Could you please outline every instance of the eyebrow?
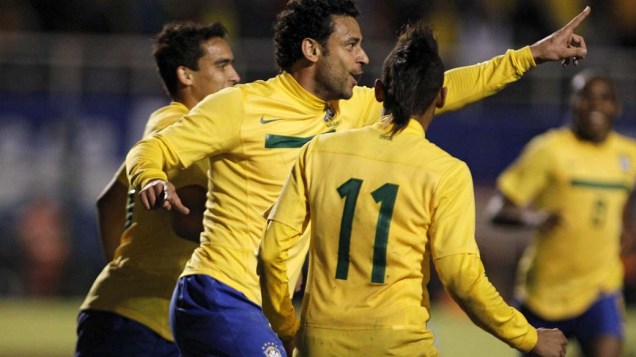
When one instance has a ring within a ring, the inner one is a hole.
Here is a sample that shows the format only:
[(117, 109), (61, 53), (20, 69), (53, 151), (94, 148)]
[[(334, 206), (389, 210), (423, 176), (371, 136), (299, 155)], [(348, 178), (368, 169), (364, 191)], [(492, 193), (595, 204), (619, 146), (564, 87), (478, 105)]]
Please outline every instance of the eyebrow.
[(344, 39), (343, 39), (342, 43), (346, 43), (347, 44), (351, 43), (354, 44), (358, 44), (362, 42), (362, 37), (352, 36)]
[(233, 63), (234, 59), (232, 58), (221, 58), (215, 61), (214, 62), (215, 65), (220, 65)]

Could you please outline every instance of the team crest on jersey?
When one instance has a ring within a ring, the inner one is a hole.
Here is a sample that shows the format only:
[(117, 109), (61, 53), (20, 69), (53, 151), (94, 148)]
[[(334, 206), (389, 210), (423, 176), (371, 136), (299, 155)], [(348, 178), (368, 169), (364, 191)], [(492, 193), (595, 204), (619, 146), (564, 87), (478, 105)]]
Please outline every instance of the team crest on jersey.
[(263, 352), (265, 357), (282, 357), (282, 355), (278, 347), (272, 342), (266, 342), (262, 347)]
[(619, 157), (619, 164), (622, 170), (624, 171), (628, 171), (631, 169), (632, 165), (630, 158), (626, 155), (622, 154)]
[(328, 128), (334, 128), (338, 127), (341, 123), (341, 121), (339, 120), (332, 120), (325, 122), (325, 123)]

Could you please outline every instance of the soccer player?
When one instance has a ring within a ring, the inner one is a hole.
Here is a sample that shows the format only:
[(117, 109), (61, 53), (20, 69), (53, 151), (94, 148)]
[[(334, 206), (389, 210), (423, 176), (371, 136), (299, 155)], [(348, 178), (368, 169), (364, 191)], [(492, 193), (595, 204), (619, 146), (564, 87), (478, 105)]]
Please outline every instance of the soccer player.
[[(168, 310), (174, 285), (185, 264), (198, 244), (206, 198), (208, 161), (202, 160), (181, 171), (173, 170), (168, 174), (183, 200), (192, 209), (189, 215), (166, 211), (150, 212), (144, 209), (133, 190), (128, 196), (128, 181), (123, 166), (98, 200), (98, 210), (101, 236), (109, 262), (95, 281), (82, 306), (78, 321), (78, 336), (76, 356), (177, 356), (178, 352), (168, 322)], [(172, 102), (151, 114), (143, 136), (147, 137), (178, 120), (207, 95), (238, 83), (239, 77), (233, 66), (233, 54), (226, 40), (226, 29), (219, 23), (205, 25), (187, 22), (167, 24), (155, 39), (153, 54), (165, 88)]]
[(444, 106), (447, 91), (443, 86), (444, 69), (431, 28), (419, 23), (405, 29), (384, 63), (382, 77), (375, 84), (375, 98), (384, 103), (385, 117), (372, 126), (316, 137), (302, 148), (280, 197), (269, 216), (268, 226), (261, 245), (263, 309), (275, 330), (290, 348), (299, 326), (288, 291), (287, 270), (288, 250), (297, 244), (305, 231), (310, 230), (309, 278), (303, 304), (298, 341), (299, 356), (346, 356), (352, 351), (361, 356), (437, 356), (432, 331), (427, 328), (430, 312), (430, 299), (426, 286), (429, 280), (431, 258), (445, 289), (478, 325), (517, 349), (539, 355), (560, 356), (568, 342), (559, 330), (535, 330), (520, 313), (507, 305), (486, 277), (474, 236), (475, 222), (474, 192), (468, 166), (425, 139), (425, 132), (437, 109)]
[(516, 290), (522, 312), (535, 327), (558, 327), (569, 337), (577, 340), (586, 356), (620, 356), (624, 337), (624, 310), (621, 292), (623, 273), (620, 256), (622, 229), (629, 229), (630, 222), (622, 217), (634, 217), (633, 205), (626, 203), (633, 190), (636, 177), (636, 141), (619, 134), (612, 129), (614, 121), (619, 112), (619, 102), (613, 81), (606, 76), (585, 71), (572, 78), (570, 105), (571, 109), (571, 126), (551, 130), (533, 139), (524, 149), (520, 157), (501, 174), (497, 181), (498, 194), (492, 200), (489, 208), (493, 223), (536, 227), (537, 231), (520, 262)]
[[(173, 333), (183, 355), (256, 355), (265, 351), (284, 354), (283, 346), (262, 315), (260, 286), (256, 269), (258, 248), (266, 223), (263, 213), (276, 199), (301, 146), (317, 134), (365, 126), (375, 122), (381, 117), (382, 105), (376, 101), (372, 89), (356, 86), (368, 58), (362, 47), (363, 38), (357, 21), (358, 11), (352, 0), (296, 0), (288, 2), (275, 23), (275, 58), (282, 72), (276, 77), (230, 88), (208, 97), (191, 110), (183, 119), (151, 138), (141, 141), (128, 154), (126, 164), (131, 183), (137, 189), (146, 208), (163, 208), (187, 211), (163, 170), (189, 166), (193, 162), (206, 158), (210, 160), (208, 199), (201, 242), (188, 263), (176, 287), (171, 310)], [(480, 64), (446, 72), (444, 81), (448, 89), (446, 104), (440, 111), (456, 109), (496, 92), (542, 61), (574, 60), (586, 55), (584, 39), (572, 32), (591, 11), (587, 8), (562, 29), (531, 46), (507, 53)], [(290, 278), (295, 281), (304, 260), (302, 243), (289, 264)]]

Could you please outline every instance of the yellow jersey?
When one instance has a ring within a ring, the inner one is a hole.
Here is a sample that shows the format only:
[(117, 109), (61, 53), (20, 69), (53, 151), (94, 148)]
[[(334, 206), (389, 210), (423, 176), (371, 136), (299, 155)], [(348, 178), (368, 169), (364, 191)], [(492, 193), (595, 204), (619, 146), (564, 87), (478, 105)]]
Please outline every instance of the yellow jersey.
[[(128, 207), (120, 207), (128, 210), (126, 228), (122, 235), (113, 260), (106, 265), (95, 281), (81, 306), (81, 310), (91, 309), (109, 311), (136, 321), (148, 327), (167, 340), (173, 340), (168, 318), (170, 301), (177, 280), (187, 261), (198, 244), (176, 235), (171, 226), (170, 212), (161, 210), (155, 211), (145, 210), (137, 195), (131, 192)], [(188, 108), (179, 102), (172, 102), (168, 105), (152, 113), (145, 129), (144, 138), (174, 123), (188, 112)], [(207, 171), (209, 166), (207, 160), (202, 160), (181, 171), (174, 170), (168, 173), (172, 183), (178, 188), (193, 185), (207, 187)], [(118, 174), (118, 179), (125, 187), (129, 185), (123, 166)]]
[(426, 140), (422, 126), (412, 119), (402, 132), (391, 137), (385, 124), (377, 123), (369, 127), (317, 137), (304, 147), (280, 196), (269, 217), (272, 225), (282, 224), (274, 234), (266, 233), (261, 250), (264, 262), (263, 272), (264, 310), (275, 330), (285, 337), (294, 336), (295, 316), (288, 310), (277, 314), (275, 306), (290, 306), (289, 298), (280, 292), (280, 281), (284, 281), (288, 252), (306, 230), (310, 230), (309, 277), (304, 297), (297, 346), (301, 355), (344, 356), (350, 351), (369, 356), (399, 355), (408, 356), (433, 356), (438, 353), (433, 345), (433, 332), (426, 326), (430, 316), (430, 299), (427, 289), (432, 261), (443, 282), (460, 305), (484, 328), (514, 347), (529, 351), (536, 342), (536, 332), (519, 312), (508, 306), (485, 277), (475, 239), (475, 207), (472, 180), (467, 165)]
[[(320, 134), (360, 127), (374, 123), (381, 118), (382, 105), (375, 100), (373, 89), (356, 86), (350, 99), (326, 102), (316, 97), (301, 87), (289, 73), (284, 72), (272, 79), (237, 85), (206, 97), (181, 120), (155, 136), (138, 144), (129, 152), (126, 163), (130, 180), (134, 187), (139, 189), (154, 179), (166, 179), (165, 169), (184, 167), (204, 158), (209, 158), (210, 163), (208, 200), (201, 243), (186, 266), (183, 275), (200, 274), (208, 275), (243, 293), (252, 301), (260, 305), (261, 296), (256, 266), (258, 249), (266, 223), (262, 213), (274, 203), (300, 148), (313, 137)], [(496, 92), (507, 84), (516, 80), (526, 71), (535, 66), (531, 51), (526, 47), (475, 65), (446, 71), (444, 85), (448, 88), (447, 103), (442, 111), (456, 109)], [(290, 269), (291, 276), (298, 276), (304, 257), (299, 255)]]
[(516, 204), (523, 207), (532, 203), (536, 209), (558, 213), (561, 218), (559, 225), (551, 231), (544, 234), (538, 231), (520, 261), (516, 291), (520, 299), (542, 318), (556, 320), (565, 319), (581, 314), (603, 293), (618, 291), (622, 285), (623, 272), (620, 257), (620, 239), (623, 209), (636, 180), (636, 141), (612, 131), (606, 140), (600, 144), (579, 140), (569, 127), (551, 130), (533, 139), (524, 149), (520, 157), (499, 176), (497, 186), (502, 193)]

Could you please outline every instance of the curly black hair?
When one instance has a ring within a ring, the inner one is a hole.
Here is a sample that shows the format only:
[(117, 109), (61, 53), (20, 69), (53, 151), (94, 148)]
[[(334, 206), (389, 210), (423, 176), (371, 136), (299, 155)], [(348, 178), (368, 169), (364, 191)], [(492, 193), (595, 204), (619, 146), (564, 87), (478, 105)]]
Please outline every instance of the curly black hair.
[(392, 134), (397, 133), (407, 125), (411, 116), (423, 114), (432, 103), (443, 85), (444, 73), (445, 68), (438, 52), (438, 45), (431, 27), (420, 20), (412, 25), (406, 26), (402, 31), (395, 46), (385, 60), (381, 79), (384, 85), (385, 97), (383, 103), (386, 112), (392, 114)]
[(155, 37), (153, 47), (153, 53), (158, 71), (163, 81), (164, 87), (168, 94), (173, 99), (177, 99), (178, 93), (178, 80), (176, 71), (179, 66), (184, 66), (194, 70), (198, 70), (198, 60), (206, 54), (201, 44), (206, 41), (212, 38), (217, 37), (225, 39), (227, 32), (226, 28), (222, 24), (218, 22), (207, 25), (188, 21), (184, 22), (173, 22), (165, 25), (160, 33)]
[(306, 38), (315, 39), (325, 50), (329, 36), (334, 30), (331, 15), (342, 15), (356, 18), (360, 15), (354, 0), (290, 0), (283, 11), (278, 14), (274, 27), (275, 62), (281, 70), (288, 70), (295, 62), (303, 57), (301, 46), (302, 40)]

